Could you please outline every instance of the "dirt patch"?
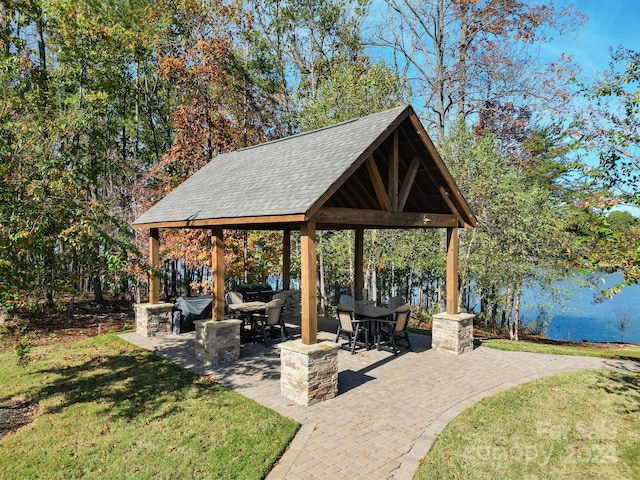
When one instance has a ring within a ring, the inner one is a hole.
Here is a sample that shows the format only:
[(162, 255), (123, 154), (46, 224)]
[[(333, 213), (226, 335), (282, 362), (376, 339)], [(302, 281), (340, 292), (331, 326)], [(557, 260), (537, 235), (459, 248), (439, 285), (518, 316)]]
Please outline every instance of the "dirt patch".
[(61, 310), (45, 311), (30, 313), (21, 313), (6, 320), (3, 327), (0, 326), (0, 352), (14, 348), (16, 340), (29, 334), (29, 343), (33, 346), (45, 345), (55, 343), (72, 343), (76, 341), (106, 333), (133, 329), (135, 325), (135, 317), (131, 303), (126, 301), (107, 301), (99, 303), (88, 300), (82, 300), (76, 302), (72, 312)]
[(14, 432), (20, 428), (32, 422), (39, 412), (38, 405), (14, 399), (8, 399), (10, 400), (0, 401), (0, 440), (8, 434)]
[[(101, 334), (132, 329), (135, 325), (135, 316), (130, 302), (112, 300), (99, 303), (87, 299), (76, 302), (72, 312), (62, 310), (44, 311), (29, 313), (23, 313), (5, 318), (0, 327), (0, 352), (13, 350), (18, 340), (26, 335), (30, 336), (28, 342), (32, 347), (51, 344), (71, 343)], [(0, 399), (0, 439), (33, 421), (39, 411), (38, 405), (16, 399)]]

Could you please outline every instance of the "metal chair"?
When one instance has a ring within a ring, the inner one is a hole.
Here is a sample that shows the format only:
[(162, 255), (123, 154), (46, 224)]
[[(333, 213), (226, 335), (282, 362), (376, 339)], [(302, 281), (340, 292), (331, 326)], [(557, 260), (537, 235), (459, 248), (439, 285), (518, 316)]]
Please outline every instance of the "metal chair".
[(338, 325), (336, 338), (335, 342), (338, 343), (341, 335), (347, 334), (349, 339), (349, 347), (352, 355), (355, 353), (355, 348), (359, 338), (363, 333), (365, 338), (365, 346), (369, 347), (368, 329), (366, 324), (364, 324), (370, 320), (356, 320), (354, 316), (354, 311), (352, 307), (341, 303), (337, 307)]
[(401, 306), (406, 304), (405, 298), (400, 295), (398, 295), (389, 299), (388, 303), (388, 307), (394, 310)]
[(381, 336), (389, 337), (388, 338), (392, 346), (394, 355), (398, 355), (399, 351), (396, 342), (396, 337), (402, 337), (406, 340), (409, 350), (413, 352), (408, 332), (408, 326), (411, 313), (410, 305), (404, 304), (395, 309), (393, 316), (393, 320), (380, 320), (377, 335), (377, 349), (381, 350)]
[(273, 338), (273, 333), (274, 327), (278, 326), (280, 329), (280, 334), (282, 342), (288, 338), (282, 314), (284, 303), (283, 299), (276, 299), (267, 303), (265, 309), (265, 313), (257, 313), (253, 314), (254, 326), (256, 322), (260, 322), (261, 330), (265, 347), (268, 347), (267, 329), (270, 329), (270, 338)]
[(225, 296), (225, 313), (228, 313), (228, 305), (233, 304), (243, 303), (244, 299), (242, 295), (238, 292), (234, 291), (229, 291)]
[(347, 295), (341, 295), (339, 299), (339, 304), (342, 304), (347, 306), (354, 310), (355, 306), (355, 301), (354, 297)]

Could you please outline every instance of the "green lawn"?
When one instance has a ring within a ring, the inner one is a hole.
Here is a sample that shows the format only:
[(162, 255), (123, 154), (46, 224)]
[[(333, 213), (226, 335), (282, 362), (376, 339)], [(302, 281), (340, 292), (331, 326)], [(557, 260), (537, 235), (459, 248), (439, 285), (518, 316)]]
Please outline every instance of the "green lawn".
[(32, 348), (30, 363), (25, 367), (17, 367), (14, 352), (0, 353), (0, 402), (14, 397), (39, 404), (40, 413), (32, 423), (0, 440), (0, 479), (35, 478), (57, 479), (80, 478), (122, 479), (127, 478), (166, 479), (190, 478), (261, 479), (268, 473), (297, 431), (298, 424), (206, 378), (198, 377), (150, 353), (133, 346), (111, 334), (69, 345), (54, 345)]
[(592, 356), (616, 359), (621, 359), (640, 360), (640, 347), (630, 346), (622, 346), (615, 348), (604, 345), (600, 347), (591, 345), (589, 346), (584, 346), (579, 343), (570, 344), (550, 343), (537, 343), (522, 341), (515, 341), (500, 339), (488, 339), (476, 341), (479, 345), (500, 350), (555, 354), (569, 355)]
[(579, 479), (640, 479), (640, 374), (616, 371), (585, 371), (558, 375), (519, 386), (481, 401), (458, 416), (445, 429), (415, 476), (415, 480), (428, 479)]

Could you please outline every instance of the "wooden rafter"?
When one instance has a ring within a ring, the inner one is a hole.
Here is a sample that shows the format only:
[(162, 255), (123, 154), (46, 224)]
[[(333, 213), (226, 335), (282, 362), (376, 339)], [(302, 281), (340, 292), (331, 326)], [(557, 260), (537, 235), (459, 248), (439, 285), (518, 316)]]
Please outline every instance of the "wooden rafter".
[(370, 179), (373, 185), (376, 196), (382, 210), (391, 211), (392, 207), (383, 182), (382, 177), (373, 157), (371, 155), (367, 160), (366, 164)]
[(398, 211), (403, 211), (413, 184), (420, 166), (420, 159), (418, 156), (414, 156), (411, 163), (408, 171), (403, 181), (402, 186), (400, 190), (398, 204)]
[(393, 142), (391, 156), (389, 163), (389, 196), (391, 203), (391, 211), (398, 212), (398, 200), (399, 178), (399, 155), (398, 132), (397, 128), (393, 133)]

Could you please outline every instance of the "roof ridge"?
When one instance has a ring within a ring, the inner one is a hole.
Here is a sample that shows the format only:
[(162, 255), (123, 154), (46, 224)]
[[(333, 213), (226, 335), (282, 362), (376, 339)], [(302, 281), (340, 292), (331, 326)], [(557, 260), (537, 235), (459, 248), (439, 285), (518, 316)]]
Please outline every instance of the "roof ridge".
[(411, 106), (408, 104), (404, 104), (399, 106), (371, 114), (353, 118), (336, 124), (330, 125), (316, 129), (287, 136), (262, 143), (242, 148), (228, 153), (241, 152), (247, 151), (255, 148), (277, 143), (280, 142), (297, 138), (342, 126), (370, 117), (391, 112), (393, 110), (403, 110)]

